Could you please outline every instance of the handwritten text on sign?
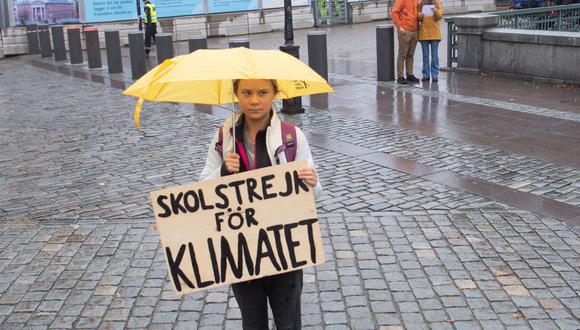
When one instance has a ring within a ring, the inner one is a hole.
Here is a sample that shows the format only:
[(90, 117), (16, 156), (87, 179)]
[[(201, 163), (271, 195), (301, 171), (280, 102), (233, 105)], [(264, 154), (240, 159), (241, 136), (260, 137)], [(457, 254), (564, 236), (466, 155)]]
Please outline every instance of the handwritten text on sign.
[(227, 284), (245, 281), (323, 263), (324, 255), (312, 189), (298, 178), (298, 170), (306, 166), (305, 160), (284, 165), (274, 166), (208, 181), (200, 182), (152, 192), (151, 197), (164, 251), (175, 290), (182, 294)]

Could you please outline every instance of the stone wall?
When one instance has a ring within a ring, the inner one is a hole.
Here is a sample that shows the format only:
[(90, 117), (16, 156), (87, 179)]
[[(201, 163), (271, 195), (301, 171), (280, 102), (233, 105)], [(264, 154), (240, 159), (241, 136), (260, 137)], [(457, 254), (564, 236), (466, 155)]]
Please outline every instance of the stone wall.
[(0, 48), (3, 48), (3, 55), (28, 54), (28, 45), (26, 32), (26, 28), (22, 27), (9, 27), (1, 29), (2, 37), (0, 41), (1, 45)]
[(456, 70), (474, 72), (478, 73), (483, 72), (504, 76), (528, 80), (536, 80), (580, 85), (580, 32), (567, 32), (509, 29), (501, 29), (496, 27), (499, 21), (499, 17), (494, 15), (471, 15), (459, 17), (455, 20), (458, 30), (458, 65)]
[(580, 85), (580, 32), (537, 31), (493, 28), (483, 32), (482, 39), (482, 53), (481, 70), (485, 72), (493, 72), (509, 74), (515, 77), (531, 78), (556, 82), (570, 83)]

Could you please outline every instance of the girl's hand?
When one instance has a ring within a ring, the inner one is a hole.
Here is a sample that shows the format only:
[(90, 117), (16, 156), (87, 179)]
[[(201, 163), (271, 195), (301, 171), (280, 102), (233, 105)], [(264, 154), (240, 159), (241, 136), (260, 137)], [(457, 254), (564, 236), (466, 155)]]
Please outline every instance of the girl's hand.
[(240, 168), (240, 163), (239, 156), (237, 153), (229, 152), (224, 160), (224, 163), (228, 172), (233, 173), (238, 173)]
[(308, 167), (301, 169), (298, 173), (298, 177), (309, 186), (313, 188), (317, 185), (318, 179), (316, 169), (312, 167)]

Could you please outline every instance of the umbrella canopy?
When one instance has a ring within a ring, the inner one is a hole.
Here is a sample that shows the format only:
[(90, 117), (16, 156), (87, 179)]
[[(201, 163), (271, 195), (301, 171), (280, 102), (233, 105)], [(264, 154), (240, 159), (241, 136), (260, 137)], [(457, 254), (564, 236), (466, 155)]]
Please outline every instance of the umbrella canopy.
[(139, 127), (139, 113), (143, 100), (208, 104), (218, 105), (237, 101), (233, 89), (233, 80), (240, 79), (275, 79), (279, 90), (277, 98), (290, 98), (312, 94), (334, 92), (324, 79), (308, 66), (296, 58), (280, 51), (274, 50), (253, 50), (241, 47), (238, 48), (211, 50), (198, 50), (190, 54), (179, 56), (165, 61), (151, 70), (122, 93), (125, 95), (134, 96), (139, 98), (135, 113), (135, 123)]

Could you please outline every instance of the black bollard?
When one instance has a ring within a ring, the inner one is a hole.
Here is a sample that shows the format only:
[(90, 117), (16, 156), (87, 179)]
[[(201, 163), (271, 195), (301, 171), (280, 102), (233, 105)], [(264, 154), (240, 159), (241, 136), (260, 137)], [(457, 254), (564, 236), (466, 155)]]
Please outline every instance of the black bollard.
[(47, 25), (39, 25), (38, 28), (40, 47), (40, 49), (41, 57), (46, 58), (46, 57), (50, 57), (52, 56), (52, 52), (49, 29)]
[(326, 32), (322, 31), (314, 31), (312, 32), (308, 32), (307, 36), (308, 40), (308, 62), (310, 67), (325, 79), (328, 80), (328, 71), (327, 48), (327, 43)]
[(26, 27), (27, 35), (29, 50), (29, 54), (40, 54), (39, 38), (37, 29), (37, 25), (29, 25), (27, 26)]
[(65, 42), (64, 35), (64, 30), (62, 25), (54, 25), (56, 26), (51, 26), (52, 40), (54, 52), (54, 59), (57, 61), (63, 61), (67, 59)]
[(139, 31), (135, 32), (128, 32), (130, 56), (132, 73), (132, 79), (137, 79), (144, 75), (147, 72), (146, 67), (145, 49), (144, 42), (144, 37), (142, 32)]
[(188, 40), (189, 46), (189, 51), (190, 53), (195, 51), (199, 49), (207, 49), (207, 37), (200, 36), (198, 37), (193, 37)]
[(249, 39), (230, 39), (229, 42), (229, 48), (242, 47), (250, 48), (250, 43)]
[(86, 47), (87, 53), (88, 65), (90, 69), (101, 68), (102, 66), (100, 45), (98, 32), (97, 28), (88, 28), (84, 30), (85, 36)]
[(69, 48), (70, 56), (70, 64), (79, 64), (83, 63), (83, 54), (81, 40), (80, 27), (75, 26), (73, 27), (67, 27), (67, 32)]
[(119, 73), (123, 72), (121, 49), (120, 42), (119, 31), (115, 30), (106, 30), (105, 33), (105, 39), (107, 59), (108, 68), (108, 72), (112, 74), (115, 73)]
[(391, 25), (378, 25), (376, 29), (377, 64), (377, 77), (378, 81), (391, 81), (395, 80), (394, 59), (394, 27)]
[(158, 64), (161, 64), (164, 60), (169, 59), (174, 57), (173, 41), (172, 34), (168, 33), (160, 33), (156, 35), (156, 42), (157, 56)]

